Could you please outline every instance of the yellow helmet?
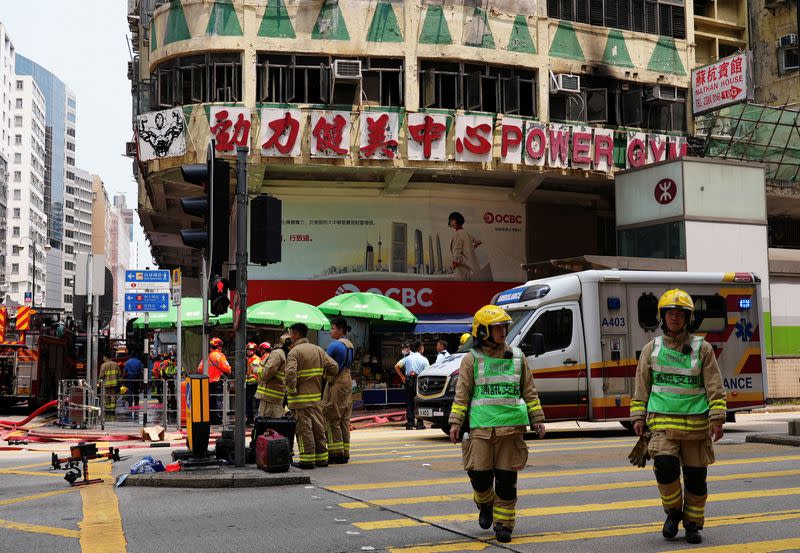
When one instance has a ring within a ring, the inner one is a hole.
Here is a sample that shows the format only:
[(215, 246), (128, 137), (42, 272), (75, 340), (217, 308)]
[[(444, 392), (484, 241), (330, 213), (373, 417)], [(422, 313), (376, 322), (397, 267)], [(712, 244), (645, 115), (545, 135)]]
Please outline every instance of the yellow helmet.
[(507, 325), (511, 323), (512, 319), (504, 310), (497, 306), (489, 304), (483, 307), (476, 312), (474, 316), (471, 335), (478, 340), (486, 340), (490, 335), (490, 327), (496, 325), (502, 324)]
[(658, 318), (664, 322), (666, 310), (671, 309), (680, 309), (688, 311), (686, 323), (688, 325), (691, 321), (695, 307), (691, 296), (683, 290), (679, 289), (672, 289), (664, 293), (660, 298), (658, 304)]
[(464, 332), (460, 337), (460, 345), (464, 345), (470, 337), (472, 335), (468, 332)]
[(125, 386), (121, 386), (120, 389), (120, 393), (122, 394), (126, 394), (128, 392), (128, 388)]

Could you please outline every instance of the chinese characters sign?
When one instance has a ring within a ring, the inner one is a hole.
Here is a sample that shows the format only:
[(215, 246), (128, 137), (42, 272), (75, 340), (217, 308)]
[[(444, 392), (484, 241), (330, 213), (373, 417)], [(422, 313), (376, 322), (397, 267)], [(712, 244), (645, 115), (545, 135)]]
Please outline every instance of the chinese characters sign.
[(744, 52), (722, 59), (712, 64), (692, 70), (693, 111), (695, 115), (745, 101), (752, 96), (753, 85), (751, 71), (752, 58), (750, 52)]

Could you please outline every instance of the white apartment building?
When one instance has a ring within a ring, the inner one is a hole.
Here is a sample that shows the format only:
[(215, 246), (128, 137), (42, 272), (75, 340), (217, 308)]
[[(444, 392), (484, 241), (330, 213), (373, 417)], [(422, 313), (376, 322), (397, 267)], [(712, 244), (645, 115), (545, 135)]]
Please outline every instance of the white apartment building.
[[(63, 301), (65, 310), (72, 311), (72, 306), (74, 299), (73, 285), (75, 276), (75, 258), (78, 253), (90, 253), (92, 244), (92, 206), (94, 198), (93, 187), (93, 181), (96, 177), (88, 171), (68, 165), (66, 169), (64, 215), (64, 242)], [(67, 134), (67, 146), (75, 140)], [(68, 157), (73, 157), (74, 149), (67, 152)]]
[(8, 296), (17, 303), (25, 304), (25, 292), (33, 292), (33, 305), (42, 305), (45, 296), (46, 252), (49, 248), (47, 237), (47, 218), (45, 212), (44, 188), (45, 170), (45, 121), (46, 105), (44, 96), (33, 78), (29, 76), (17, 75), (14, 81), (14, 107), (12, 115), (12, 131), (13, 137), (11, 147), (12, 158), (9, 171), (10, 177), (8, 187), (6, 270), (8, 285)]
[(0, 302), (3, 301), (5, 293), (8, 289), (5, 270), (7, 242), (6, 232), (7, 228), (7, 205), (8, 171), (11, 153), (12, 119), (12, 112), (15, 99), (14, 87), (15, 83), (15, 49), (10, 37), (0, 21), (0, 87), (2, 102), (0, 106)]

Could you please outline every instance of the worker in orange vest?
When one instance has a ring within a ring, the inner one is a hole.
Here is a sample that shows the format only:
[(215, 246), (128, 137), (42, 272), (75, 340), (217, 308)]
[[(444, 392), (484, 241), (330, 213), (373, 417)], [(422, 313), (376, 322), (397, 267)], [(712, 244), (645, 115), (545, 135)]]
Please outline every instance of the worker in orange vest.
[[(217, 337), (213, 337), (209, 342), (210, 350), (208, 361), (209, 371), (209, 387), (210, 403), (212, 407), (211, 420), (212, 424), (221, 424), (223, 404), (222, 397), (225, 381), (222, 376), (231, 374), (231, 368), (225, 355), (222, 351), (223, 343), (221, 339)], [(203, 364), (201, 360), (197, 372), (203, 374)]]
[(253, 424), (254, 414), (254, 402), (257, 385), (257, 377), (255, 371), (260, 365), (261, 358), (257, 355), (256, 351), (257, 345), (253, 342), (249, 342), (246, 346), (247, 370), (245, 382), (246, 386), (246, 424)]

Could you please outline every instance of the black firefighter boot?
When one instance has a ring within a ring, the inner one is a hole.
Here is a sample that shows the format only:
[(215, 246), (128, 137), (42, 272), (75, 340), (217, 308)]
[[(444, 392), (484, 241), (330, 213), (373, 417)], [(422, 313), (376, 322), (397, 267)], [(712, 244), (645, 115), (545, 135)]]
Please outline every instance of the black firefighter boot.
[(495, 524), (494, 529), (497, 541), (501, 543), (507, 543), (511, 541), (512, 530), (498, 523), (499, 524)]
[(691, 522), (684, 523), (686, 539), (688, 543), (693, 544), (698, 544), (702, 543), (702, 537), (699, 531), (697, 523)]
[(480, 511), (479, 516), (479, 526), (483, 529), (488, 529), (492, 526), (493, 520), (493, 506), (490, 504), (481, 504), (479, 507)]
[[(667, 517), (662, 529), (662, 534), (664, 538), (669, 539), (675, 538), (678, 532), (680, 522), (682, 521), (683, 515), (682, 510), (674, 509), (670, 509), (667, 514)], [(688, 527), (687, 532), (688, 534)]]

